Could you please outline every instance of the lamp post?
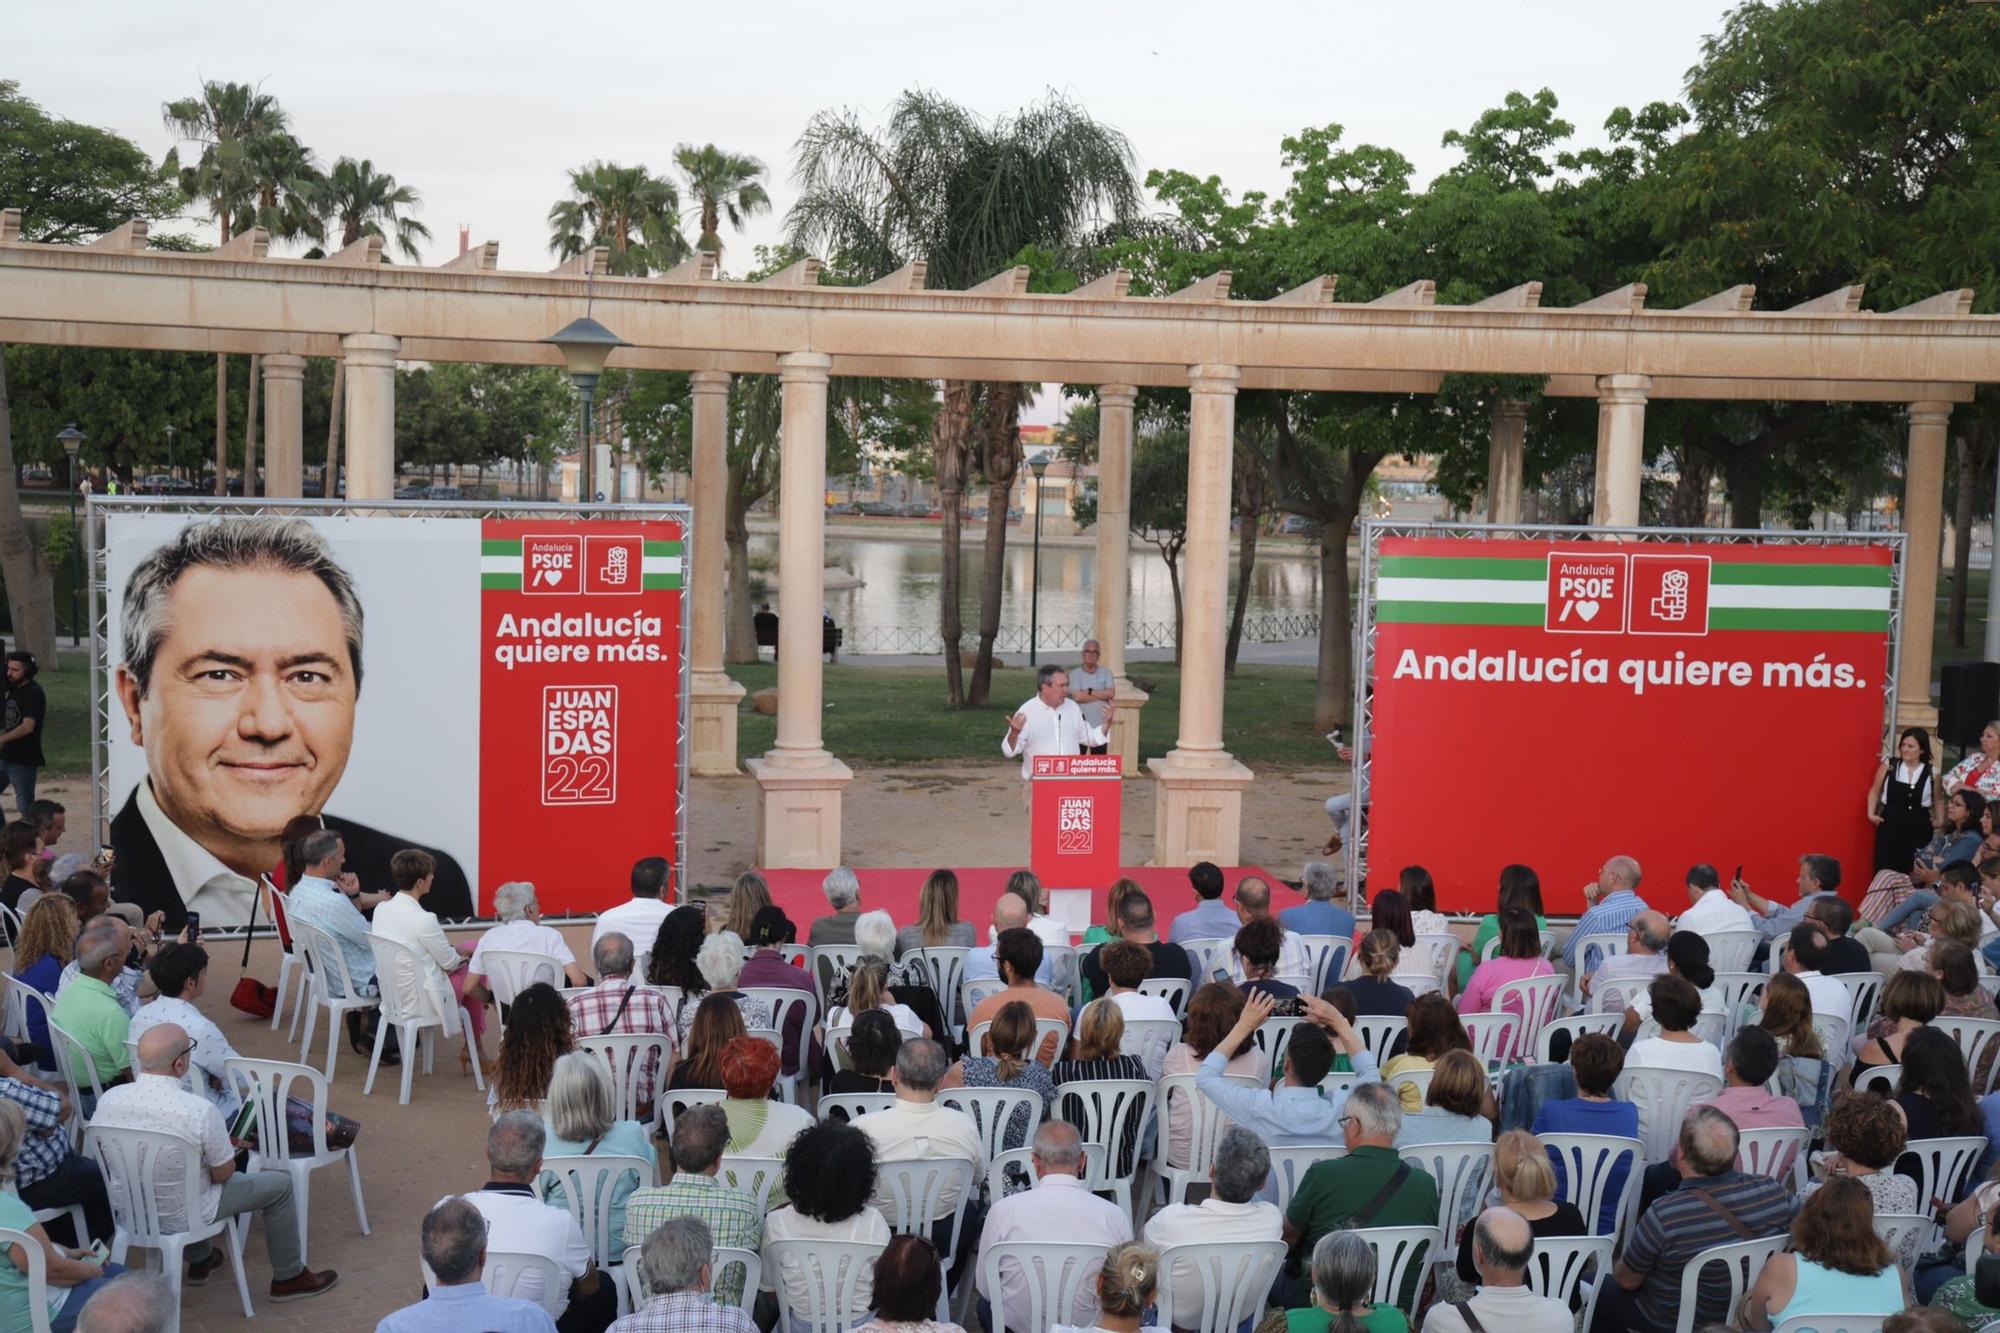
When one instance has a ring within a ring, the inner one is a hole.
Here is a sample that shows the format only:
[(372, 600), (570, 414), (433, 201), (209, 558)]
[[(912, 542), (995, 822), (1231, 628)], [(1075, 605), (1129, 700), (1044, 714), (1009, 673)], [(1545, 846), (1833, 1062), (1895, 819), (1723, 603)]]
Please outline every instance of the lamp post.
[(170, 479), (176, 478), (176, 463), (174, 449), (174, 439), (176, 432), (176, 426), (169, 424), (164, 427), (166, 438), (166, 447), (169, 469), (168, 475)]
[(581, 444), (579, 475), (579, 501), (586, 504), (595, 498), (591, 432), (594, 393), (609, 356), (614, 349), (631, 345), (592, 318), (586, 316), (575, 320), (542, 341), (556, 346), (562, 354), (569, 374), (582, 399), (582, 415), (579, 433)]
[(78, 589), (81, 581), (80, 562), (80, 532), (77, 523), (78, 468), (81, 445), (87, 437), (73, 422), (55, 436), (67, 456), (71, 522), (72, 526), (70, 546), (72, 573), (71, 603), (72, 611), (70, 625), (73, 641), (80, 638)]
[[(1031, 584), (1030, 667), (1034, 669), (1038, 664), (1039, 547), (1042, 523), (1042, 479), (1048, 464), (1046, 456), (1039, 456), (1029, 462), (1033, 483), (1035, 508)], [(1003, 513), (1000, 521), (1006, 521)]]

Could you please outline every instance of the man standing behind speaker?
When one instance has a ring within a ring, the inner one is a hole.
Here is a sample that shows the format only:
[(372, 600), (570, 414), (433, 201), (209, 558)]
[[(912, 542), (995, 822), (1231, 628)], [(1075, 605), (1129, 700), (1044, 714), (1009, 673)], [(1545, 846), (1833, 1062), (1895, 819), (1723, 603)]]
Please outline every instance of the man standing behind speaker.
[(1988, 798), (2000, 797), (2000, 719), (1986, 724), (1980, 734), (1978, 752), (1968, 755), (1943, 777), (1942, 786), (1947, 795), (1955, 794), (1963, 788), (1969, 788)]

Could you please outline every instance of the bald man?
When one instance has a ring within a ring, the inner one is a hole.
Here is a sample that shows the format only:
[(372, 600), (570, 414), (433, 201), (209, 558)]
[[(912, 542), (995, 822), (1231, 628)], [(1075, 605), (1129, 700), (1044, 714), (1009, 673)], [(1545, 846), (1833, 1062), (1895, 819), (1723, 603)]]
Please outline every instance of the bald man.
[[(963, 975), (964, 981), (997, 980), (1000, 976), (995, 953), (995, 944), (1003, 930), (1018, 928), (1032, 929), (1030, 911), (1025, 901), (1013, 892), (1004, 892), (996, 899), (991, 916), (992, 929), (987, 946), (970, 950), (966, 959)], [(1045, 951), (1035, 979), (1040, 985), (1053, 987), (1053, 958)]]
[[(1268, 882), (1256, 875), (1249, 875), (1240, 880), (1235, 890), (1233, 903), (1240, 923), (1247, 924), (1254, 920), (1273, 917), (1271, 906), (1271, 888)], [(1274, 976), (1281, 978), (1310, 978), (1313, 964), (1298, 934), (1282, 928), (1280, 951)], [(1231, 978), (1240, 985), (1246, 980), (1241, 956), (1231, 953)]]
[[(182, 1139), (187, 1151), (200, 1155), (200, 1195), (191, 1207), (201, 1215), (191, 1219), (185, 1202), (162, 1218), (168, 1228), (182, 1231), (230, 1215), (261, 1211), (273, 1273), (268, 1296), (276, 1303), (316, 1296), (334, 1286), (339, 1276), (332, 1269), (316, 1273), (305, 1268), (301, 1256), (301, 1231), (289, 1177), (281, 1171), (238, 1172), (235, 1159), (238, 1148), (214, 1103), (184, 1088), (194, 1042), (178, 1024), (161, 1023), (145, 1031), (137, 1040), (138, 1075), (132, 1083), (107, 1090), (91, 1120), (92, 1127), (162, 1132)], [(186, 1283), (200, 1286), (223, 1264), (223, 1256), (206, 1240), (188, 1248)], [(116, 1210), (128, 1184), (114, 1174), (106, 1181)], [(284, 1133), (283, 1127), (264, 1127), (263, 1132)]]
[[(1534, 1237), (1528, 1222), (1510, 1209), (1494, 1206), (1479, 1215), (1473, 1231), (1473, 1262), (1481, 1281), (1471, 1300), (1464, 1302), (1483, 1329), (1523, 1333), (1569, 1333), (1574, 1324), (1566, 1303), (1534, 1294), (1525, 1284), (1526, 1270), (1532, 1256)], [(1423, 1333), (1472, 1333), (1460, 1304), (1440, 1302), (1432, 1307), (1422, 1326)]]
[(1647, 909), (1647, 904), (1637, 893), (1641, 877), (1640, 865), (1630, 856), (1615, 855), (1605, 861), (1595, 882), (1584, 886), (1582, 892), (1587, 909), (1569, 936), (1563, 950), (1563, 962), (1573, 974), (1590, 970), (1576, 955), (1577, 944), (1584, 937), (1595, 934), (1618, 934), (1625, 930), (1633, 917)]
[(1664, 914), (1650, 909), (1634, 916), (1627, 926), (1627, 953), (1605, 956), (1594, 971), (1582, 979), (1582, 988), (1592, 1012), (1621, 1012), (1628, 1006), (1631, 997), (1667, 971), (1666, 949), (1672, 933), (1671, 923)]

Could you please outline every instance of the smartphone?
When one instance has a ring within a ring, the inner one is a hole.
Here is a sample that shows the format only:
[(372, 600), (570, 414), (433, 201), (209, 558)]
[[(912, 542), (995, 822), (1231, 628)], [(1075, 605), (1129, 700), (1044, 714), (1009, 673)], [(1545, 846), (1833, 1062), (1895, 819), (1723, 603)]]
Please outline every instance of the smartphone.
[(89, 1253), (93, 1256), (100, 1266), (108, 1262), (109, 1249), (103, 1240), (94, 1240), (89, 1249)]
[(101, 867), (108, 867), (114, 863), (115, 855), (111, 846), (107, 844), (100, 846), (96, 859), (96, 864)]
[(201, 939), (201, 926), (199, 913), (191, 910), (186, 913), (186, 926), (189, 940), (193, 943), (199, 943)]
[(1279, 1017), (1300, 1017), (1303, 1013), (1303, 1007), (1301, 999), (1297, 996), (1276, 998), (1273, 1003), (1272, 1016)]
[(1228, 984), (1231, 980), (1228, 970), (1223, 968), (1215, 968), (1212, 973), (1212, 980), (1221, 983)]
[(1735, 868), (1732, 883), (1738, 883), (1742, 882), (1742, 874), (1743, 866), (1739, 863)]

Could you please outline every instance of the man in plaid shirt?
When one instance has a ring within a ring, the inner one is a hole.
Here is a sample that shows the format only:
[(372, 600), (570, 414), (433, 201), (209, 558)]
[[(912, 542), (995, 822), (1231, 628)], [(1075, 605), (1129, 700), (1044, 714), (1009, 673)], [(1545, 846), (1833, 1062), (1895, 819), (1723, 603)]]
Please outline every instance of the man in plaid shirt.
[[(676, 1118), (673, 1144), (676, 1172), (668, 1185), (636, 1190), (626, 1202), (626, 1236), (634, 1244), (677, 1218), (698, 1218), (707, 1228), (714, 1246), (762, 1251), (763, 1217), (758, 1198), (740, 1188), (733, 1188), (718, 1179), (718, 1171), (729, 1137), (727, 1117), (720, 1105), (709, 1104), (689, 1108)], [(739, 1304), (745, 1275), (742, 1266), (732, 1264), (713, 1276), (716, 1301), (724, 1305)]]
[(710, 1229), (697, 1217), (684, 1217), (665, 1223), (647, 1238), (639, 1263), (643, 1287), (650, 1297), (642, 1307), (612, 1324), (609, 1333), (757, 1333), (757, 1327), (746, 1312), (709, 1296), (713, 1273)]
[(22, 1109), (27, 1128), (17, 1157), (15, 1189), (24, 1203), (34, 1210), (82, 1205), (89, 1236), (74, 1237), (74, 1243), (83, 1247), (93, 1238), (111, 1239), (114, 1223), (102, 1174), (95, 1161), (73, 1153), (64, 1123), (70, 1108), (67, 1097), (45, 1085), (24, 1081), (24, 1077), (0, 1077), (0, 1098), (15, 1102)]
[[(631, 940), (620, 932), (609, 932), (598, 939), (592, 950), (593, 962), (601, 982), (567, 1000), (576, 1039), (609, 1034), (646, 1034), (666, 1036), (670, 1061), (674, 1027), (664, 996), (659, 991), (632, 984), (634, 956)], [(651, 1090), (661, 1085), (659, 1056), (649, 1050), (640, 1071), (640, 1087), (647, 1090), (638, 1109), (642, 1119), (651, 1117)]]

